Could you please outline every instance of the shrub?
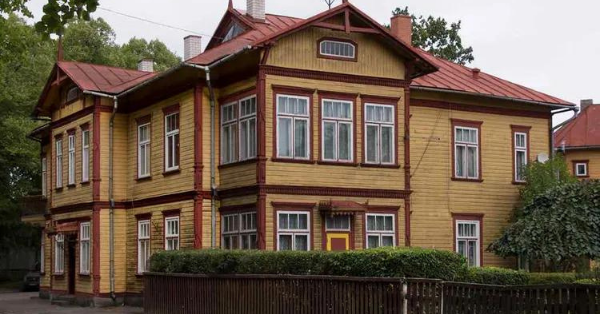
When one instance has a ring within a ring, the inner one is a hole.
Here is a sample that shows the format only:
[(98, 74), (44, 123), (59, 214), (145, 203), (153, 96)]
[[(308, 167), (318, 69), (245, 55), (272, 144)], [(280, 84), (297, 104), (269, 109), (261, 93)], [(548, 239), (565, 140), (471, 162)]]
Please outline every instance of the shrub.
[(459, 280), (465, 282), (482, 284), (501, 285), (526, 285), (529, 280), (529, 274), (522, 271), (492, 267), (487, 267), (483, 268), (470, 268), (464, 277)]
[(567, 284), (574, 283), (577, 279), (575, 273), (529, 273), (529, 280), (528, 284), (533, 285), (544, 285), (563, 284)]
[(295, 251), (233, 251), (219, 250), (177, 251), (164, 251), (154, 254), (151, 259), (151, 272), (206, 274), (281, 274), (304, 275), (323, 275), (373, 277), (397, 277), (434, 278), (446, 280), (454, 280), (465, 276), (467, 269), (466, 262), (464, 258), (452, 252), (439, 250), (412, 248), (381, 248), (368, 250), (337, 252), (311, 251), (307, 252)]

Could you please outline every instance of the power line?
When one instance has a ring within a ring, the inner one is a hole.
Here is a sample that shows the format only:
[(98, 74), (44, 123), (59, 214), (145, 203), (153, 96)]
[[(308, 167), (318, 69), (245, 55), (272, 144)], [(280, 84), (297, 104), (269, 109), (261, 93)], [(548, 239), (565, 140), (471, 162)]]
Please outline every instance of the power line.
[(182, 28), (154, 21), (139, 17), (124, 13), (120, 12), (110, 9), (102, 7), (98, 7), (98, 9), (119, 15), (133, 19), (153, 24), (160, 26), (177, 30), (182, 31), (193, 34), (208, 37), (214, 37), (218, 39), (220, 38), (214, 36)]

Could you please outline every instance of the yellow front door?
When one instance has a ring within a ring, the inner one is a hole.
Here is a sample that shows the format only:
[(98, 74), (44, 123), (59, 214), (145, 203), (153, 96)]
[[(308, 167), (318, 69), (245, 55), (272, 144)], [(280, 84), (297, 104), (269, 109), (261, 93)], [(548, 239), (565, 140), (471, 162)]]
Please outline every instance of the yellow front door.
[(347, 233), (327, 233), (327, 245), (326, 247), (327, 251), (342, 251), (349, 250), (350, 246), (349, 239), (349, 234)]

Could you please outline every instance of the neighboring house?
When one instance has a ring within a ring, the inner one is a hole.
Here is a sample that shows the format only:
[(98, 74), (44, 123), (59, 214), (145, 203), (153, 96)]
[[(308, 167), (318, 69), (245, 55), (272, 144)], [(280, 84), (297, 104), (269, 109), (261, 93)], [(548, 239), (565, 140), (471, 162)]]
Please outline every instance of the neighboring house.
[(591, 178), (596, 179), (600, 179), (600, 105), (593, 105), (593, 100), (582, 100), (581, 105), (580, 112), (557, 131), (555, 133), (555, 139), (554, 143), (556, 151), (563, 152), (568, 166), (571, 171), (577, 178), (584, 179)]
[[(410, 45), (411, 26), (410, 17), (394, 16), (389, 31), (348, 2), (307, 19), (265, 14), (263, 0), (248, 0), (248, 11), (236, 10), (230, 5), (204, 53), (200, 51), (200, 37), (187, 37), (185, 63), (161, 74), (73, 62), (57, 62), (33, 115), (52, 118), (50, 125), (32, 134), (42, 140), (43, 177), (50, 215), (46, 216), (45, 260), (42, 281), (43, 295), (73, 293), (83, 298), (126, 297), (132, 303), (143, 289), (142, 275), (148, 268), (148, 257), (156, 251), (213, 247), (276, 250), (340, 250), (387, 246), (412, 246), (454, 250), (467, 257), (471, 266), (493, 265), (515, 267), (515, 260), (506, 260), (484, 250), (508, 223), (518, 198), (519, 170), (540, 153), (550, 153), (550, 128), (553, 109), (574, 107), (569, 103), (479, 71), (436, 58)], [(145, 60), (140, 69), (149, 71), (153, 63)]]

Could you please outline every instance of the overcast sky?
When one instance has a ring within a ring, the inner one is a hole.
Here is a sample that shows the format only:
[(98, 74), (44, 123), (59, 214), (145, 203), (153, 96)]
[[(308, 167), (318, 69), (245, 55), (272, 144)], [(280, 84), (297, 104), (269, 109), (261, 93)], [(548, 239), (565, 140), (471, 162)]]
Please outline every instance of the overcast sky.
[[(443, 17), (450, 21), (462, 20), (462, 44), (473, 47), (475, 60), (470, 66), (500, 77), (578, 104), (580, 99), (593, 98), (600, 102), (599, 74), (600, 70), (600, 23), (596, 21), (600, 7), (600, 0), (572, 0), (567, 2), (554, 0), (403, 0), (350, 0), (353, 4), (381, 23), (388, 23), (393, 8), (408, 6), (411, 12), (417, 15), (430, 15)], [(189, 30), (206, 35), (203, 40), (205, 45), (226, 10), (228, 0), (100, 0), (101, 7)], [(99, 9), (93, 16), (106, 19), (116, 32), (118, 43), (126, 42), (132, 37), (151, 39), (158, 38), (179, 55), (183, 56), (183, 39), (188, 33), (136, 20)], [(267, 12), (306, 18), (327, 9), (324, 0), (266, 0)], [(46, 0), (32, 0), (29, 5), (38, 20)], [(246, 0), (234, 0), (234, 7), (245, 9)]]

